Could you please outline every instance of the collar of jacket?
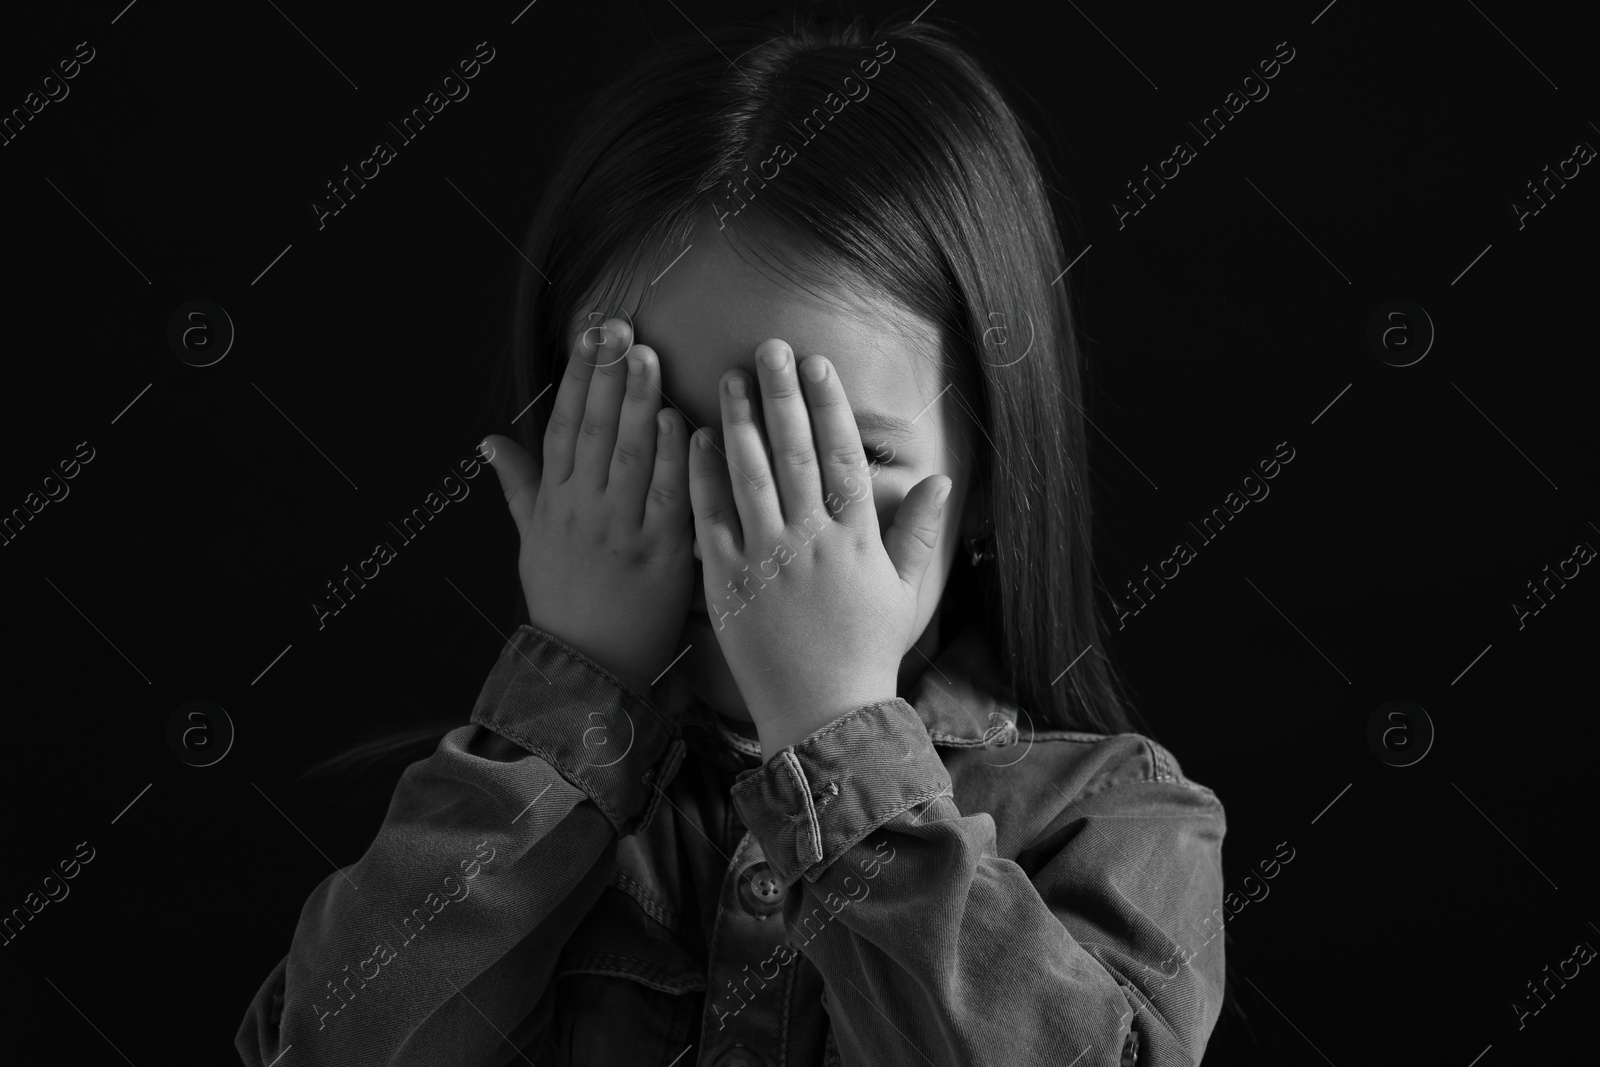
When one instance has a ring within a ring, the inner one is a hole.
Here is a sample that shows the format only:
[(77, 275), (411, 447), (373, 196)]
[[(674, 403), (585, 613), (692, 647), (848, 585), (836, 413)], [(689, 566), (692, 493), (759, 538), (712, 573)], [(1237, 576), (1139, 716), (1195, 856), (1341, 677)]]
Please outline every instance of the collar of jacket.
[[(958, 748), (1002, 747), (1019, 739), (1018, 717), (1027, 718), (1014, 704), (998, 695), (1008, 690), (1000, 680), (980, 630), (969, 624), (939, 653), (912, 685), (905, 699), (920, 716), (934, 745)], [(670, 676), (660, 705), (662, 712), (686, 726), (699, 727), (717, 736), (728, 748), (759, 761), (762, 752), (759, 742), (733, 731), (718, 713), (709, 708), (676, 676)]]

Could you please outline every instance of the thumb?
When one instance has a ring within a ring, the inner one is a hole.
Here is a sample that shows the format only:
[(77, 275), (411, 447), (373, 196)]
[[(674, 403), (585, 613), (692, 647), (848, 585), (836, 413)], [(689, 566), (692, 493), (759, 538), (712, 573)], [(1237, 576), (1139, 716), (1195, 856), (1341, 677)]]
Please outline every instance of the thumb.
[(915, 485), (897, 509), (893, 524), (885, 537), (886, 549), (903, 582), (915, 589), (919, 587), (938, 543), (944, 500), (953, 484), (947, 476), (932, 475)]
[(495, 470), (504, 496), (520, 537), (524, 536), (532, 520), (541, 477), (538, 462), (515, 441), (503, 435), (490, 434), (480, 442), (479, 452)]

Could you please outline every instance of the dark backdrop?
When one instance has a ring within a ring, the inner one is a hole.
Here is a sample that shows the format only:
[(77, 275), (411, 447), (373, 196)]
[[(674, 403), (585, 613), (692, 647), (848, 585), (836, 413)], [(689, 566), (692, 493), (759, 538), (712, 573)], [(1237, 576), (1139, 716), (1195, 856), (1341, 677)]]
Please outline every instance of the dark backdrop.
[[(1223, 1017), (1208, 1063), (1525, 1063), (1580, 1046), (1600, 980), (1583, 972), (1519, 1029), (1511, 1000), (1583, 940), (1600, 947), (1593, 856), (1594, 566), (1585, 566), (1520, 623), (1511, 601), (1600, 532), (1594, 477), (1595, 241), (1600, 178), (1588, 164), (1520, 223), (1511, 202), (1583, 141), (1600, 147), (1592, 26), (1573, 9), (1481, 4), (1030, 5), (940, 0), (924, 17), (954, 25), (1027, 94), (1021, 106), (1052, 142), (1053, 185), (1072, 209), (1073, 285), (1091, 341), (1102, 600), (1188, 539), (1199, 551), (1111, 640), (1154, 734), (1227, 803), (1229, 891), (1285, 841), (1295, 856), (1230, 923), (1228, 957), (1248, 1018)], [(305, 765), (376, 731), (468, 711), (516, 611), (515, 533), (489, 471), (320, 631), (308, 601), (509, 416), (491, 400), (520, 241), (557, 140), (589, 87), (653, 43), (752, 8), (702, 0), (601, 0), (335, 9), (291, 1), (234, 6), (113, 1), (7, 15), (0, 105), (9, 110), (85, 39), (95, 57), (1, 149), (9, 355), (0, 378), (0, 508), (18, 507), (82, 441), (94, 456), (0, 553), (7, 631), (4, 911), (85, 841), (95, 858), (0, 954), (12, 1039), (44, 1035), (67, 1062), (163, 1062), (187, 1047), (228, 1063), (233, 1032), (319, 879), (360, 855), (386, 807), (344, 788), (293, 785)], [(470, 89), (320, 230), (308, 202), (483, 39), (495, 52)], [(1120, 227), (1111, 202), (1282, 40), (1295, 56), (1226, 129)], [(196, 298), (224, 307), (237, 333), (226, 359), (203, 369), (179, 361), (166, 336), (173, 311)], [(224, 707), (238, 734), (223, 762), (186, 767), (168, 746), (168, 721), (190, 699)], [(1282, 441), (1295, 457), (1212, 544), (1188, 529)], [(1388, 350), (1368, 344), (1368, 320), (1395, 299), (1426, 309), (1395, 320)], [(1391, 720), (1387, 748), (1368, 743), (1374, 710), (1394, 699), (1426, 710)]]

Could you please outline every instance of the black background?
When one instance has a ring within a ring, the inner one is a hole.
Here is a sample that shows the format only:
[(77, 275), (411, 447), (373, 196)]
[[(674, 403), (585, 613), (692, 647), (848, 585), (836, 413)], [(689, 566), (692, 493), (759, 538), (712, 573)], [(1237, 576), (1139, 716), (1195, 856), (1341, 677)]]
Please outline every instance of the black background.
[[(1508, 601), (1581, 540), (1600, 546), (1595, 490), (1596, 222), (1600, 175), (1591, 163), (1519, 231), (1509, 200), (1583, 140), (1600, 147), (1593, 30), (1572, 8), (1482, 4), (1031, 5), (940, 0), (924, 17), (953, 25), (1021, 91), (1017, 106), (1050, 140), (1052, 184), (1077, 207), (1067, 244), (1089, 249), (1068, 274), (1091, 345), (1101, 573), (1107, 589), (1158, 562), (1249, 468), (1287, 440), (1296, 459), (1120, 633), (1111, 648), (1156, 736), (1228, 805), (1228, 890), (1286, 840), (1296, 857), (1229, 926), (1228, 962), (1249, 1019), (1223, 1016), (1207, 1063), (1526, 1063), (1579, 1047), (1600, 986), (1588, 967), (1519, 1032), (1510, 999), (1583, 940), (1600, 946), (1593, 851), (1594, 566), (1588, 566), (1520, 631)], [(53, 1053), (74, 1062), (169, 1061), (183, 1048), (231, 1063), (233, 1033), (317, 881), (361, 854), (385, 807), (340, 788), (290, 785), (307, 764), (380, 730), (468, 711), (514, 617), (516, 534), (488, 470), (320, 633), (307, 601), (509, 416), (491, 395), (521, 240), (558, 139), (590, 87), (661, 39), (756, 9), (700, 0), (540, 1), (435, 8), (113, 3), (10, 14), (0, 52), (0, 106), (8, 110), (83, 39), (97, 55), (1, 154), (9, 355), (0, 377), (0, 509), (10, 510), (85, 439), (96, 457), (0, 554), (6, 624), (7, 838), (0, 910), (8, 911), (81, 840), (98, 855), (0, 956), (12, 1041), (48, 1033)], [(470, 89), (319, 232), (307, 202), (483, 39), (497, 52)], [(1119, 230), (1109, 200), (1285, 39), (1296, 57), (1196, 160)], [(238, 331), (228, 358), (206, 369), (180, 363), (165, 341), (172, 310), (197, 297), (225, 306)], [(239, 733), (224, 762), (186, 767), (166, 747), (167, 717), (191, 698), (223, 705)], [(1393, 698), (1424, 706), (1437, 736), (1421, 763), (1386, 767), (1365, 741), (1372, 709)], [(1365, 341), (1372, 310), (1398, 298), (1426, 308), (1438, 337), (1421, 363), (1386, 366)], [(869, 10), (909, 19), (918, 3)]]

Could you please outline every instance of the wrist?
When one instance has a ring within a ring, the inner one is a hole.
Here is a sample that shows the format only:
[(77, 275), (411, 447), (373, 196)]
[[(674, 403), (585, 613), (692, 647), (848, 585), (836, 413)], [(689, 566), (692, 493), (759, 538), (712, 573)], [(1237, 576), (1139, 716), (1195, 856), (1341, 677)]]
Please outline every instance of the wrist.
[(761, 744), (763, 763), (767, 762), (783, 749), (801, 744), (820, 730), (864, 707), (886, 702), (895, 698), (891, 695), (868, 699), (859, 699), (837, 706), (843, 709), (819, 716), (814, 710), (780, 712), (766, 718), (765, 726), (755, 715), (757, 733)]

